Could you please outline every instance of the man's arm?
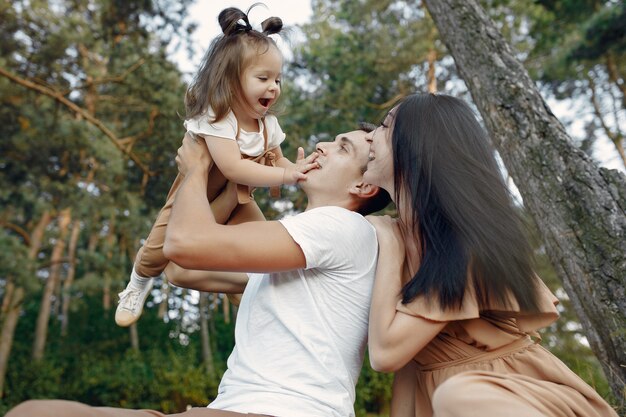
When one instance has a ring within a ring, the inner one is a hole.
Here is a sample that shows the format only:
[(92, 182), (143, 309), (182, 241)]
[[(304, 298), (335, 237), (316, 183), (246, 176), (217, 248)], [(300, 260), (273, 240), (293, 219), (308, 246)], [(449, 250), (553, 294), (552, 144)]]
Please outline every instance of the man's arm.
[(204, 143), (196, 141), (186, 134), (176, 160), (180, 171), (185, 177), (176, 196), (167, 228), (163, 254), (171, 261), (186, 269), (243, 272), (267, 272), (291, 270), (306, 267), (306, 262), (303, 252), (280, 223), (275, 221), (250, 222), (237, 225), (221, 225), (216, 223), (206, 196), (207, 177), (210, 158), (208, 150)]
[(205, 292), (218, 292), (228, 294), (242, 294), (248, 282), (248, 274), (241, 272), (207, 271), (203, 270), (191, 270), (185, 269), (172, 262), (169, 262), (164, 272), (169, 282), (177, 286)]

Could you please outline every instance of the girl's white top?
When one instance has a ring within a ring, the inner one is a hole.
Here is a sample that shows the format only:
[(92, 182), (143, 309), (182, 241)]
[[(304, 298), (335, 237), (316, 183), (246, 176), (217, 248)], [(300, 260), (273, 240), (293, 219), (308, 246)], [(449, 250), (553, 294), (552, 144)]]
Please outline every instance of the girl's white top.
[[(248, 132), (242, 129), (239, 130), (239, 135), (237, 138), (238, 123), (234, 114), (231, 110), (223, 119), (216, 123), (211, 123), (215, 116), (210, 107), (207, 112), (194, 118), (185, 120), (184, 125), (188, 132), (204, 137), (211, 136), (228, 139), (236, 140), (241, 153), (253, 157), (261, 155), (264, 150), (263, 122), (258, 118), (259, 132)], [(265, 118), (265, 125), (268, 135), (268, 150), (279, 146), (285, 138), (285, 134), (282, 130), (275, 116), (268, 114)]]

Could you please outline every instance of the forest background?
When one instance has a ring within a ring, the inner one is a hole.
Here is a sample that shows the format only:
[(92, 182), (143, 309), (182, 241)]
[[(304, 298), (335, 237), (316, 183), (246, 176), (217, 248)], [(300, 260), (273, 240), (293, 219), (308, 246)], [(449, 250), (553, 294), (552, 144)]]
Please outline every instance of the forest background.
[[(158, 282), (139, 323), (125, 330), (113, 322), (117, 291), (124, 289), (134, 256), (164, 199), (176, 171), (173, 157), (182, 137), (183, 98), (187, 80), (172, 56), (172, 49), (189, 47), (195, 26), (187, 14), (192, 0), (106, 0), (0, 1), (0, 290), (0, 414), (20, 401), (32, 398), (64, 398), (100, 405), (158, 409), (170, 413), (211, 402), (232, 347), (236, 309), (221, 294), (201, 294)], [(298, 145), (310, 151), (318, 140), (329, 140), (338, 132), (353, 129), (359, 120), (378, 122), (397, 99), (416, 91), (440, 91), (472, 100), (425, 7), (419, 2), (359, 0), (311, 0), (311, 20), (293, 29), (292, 54), (285, 66), (280, 122), (288, 136), (285, 153), (292, 158)], [(561, 118), (576, 146), (601, 163), (622, 172), (626, 164), (623, 142), (626, 116), (625, 51), (626, 6), (623, 1), (571, 0), (485, 0), (481, 2), (547, 100), (568, 110)], [(617, 407), (624, 401), (615, 393), (591, 349), (568, 296), (547, 257), (545, 245), (535, 229), (537, 271), (560, 299), (561, 320), (542, 332), (543, 343)], [(391, 375), (372, 372), (366, 359), (357, 389), (357, 416), (388, 416)], [(272, 200), (264, 189), (255, 195), (267, 218), (275, 218), (303, 210), (306, 199), (296, 187), (284, 189), (281, 201)]]

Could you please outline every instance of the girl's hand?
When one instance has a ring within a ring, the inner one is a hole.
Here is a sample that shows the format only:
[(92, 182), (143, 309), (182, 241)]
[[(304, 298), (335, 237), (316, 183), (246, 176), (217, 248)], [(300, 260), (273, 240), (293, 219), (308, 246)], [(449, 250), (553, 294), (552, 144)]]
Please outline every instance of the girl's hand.
[(283, 178), (283, 183), (289, 185), (296, 184), (298, 181), (307, 179), (305, 173), (311, 170), (320, 167), (316, 161), (319, 154), (316, 152), (311, 153), (308, 157), (304, 158), (304, 149), (299, 146), (297, 154), (296, 163), (289, 167), (286, 167)]
[(181, 147), (178, 150), (176, 158), (176, 162), (180, 173), (184, 176), (188, 174), (192, 170), (198, 168), (208, 170), (212, 162), (212, 160), (205, 142), (195, 138), (188, 133), (186, 133), (183, 139)]

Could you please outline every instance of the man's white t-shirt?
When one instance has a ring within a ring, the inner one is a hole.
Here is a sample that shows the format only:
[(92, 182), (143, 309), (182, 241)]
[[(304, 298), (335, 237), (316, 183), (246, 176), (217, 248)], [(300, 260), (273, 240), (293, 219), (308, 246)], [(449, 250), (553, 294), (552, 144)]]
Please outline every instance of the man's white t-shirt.
[(361, 215), (339, 207), (328, 206), (310, 210), (280, 221), (297, 244), (301, 247), (306, 259), (306, 269), (270, 274), (251, 274), (240, 304), (235, 331), (236, 344), (228, 360), (228, 368), (221, 381), (217, 398), (208, 407), (236, 412), (265, 414), (281, 417), (307, 417), (354, 416), (355, 388), (362, 364), (367, 335), (369, 308), (376, 267), (378, 246), (374, 227)]

